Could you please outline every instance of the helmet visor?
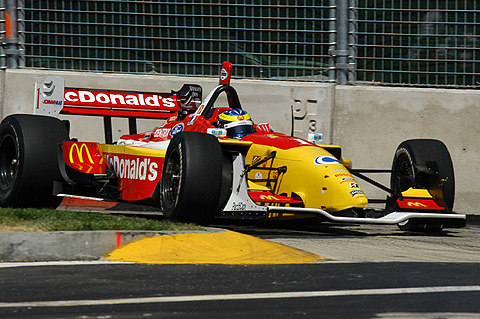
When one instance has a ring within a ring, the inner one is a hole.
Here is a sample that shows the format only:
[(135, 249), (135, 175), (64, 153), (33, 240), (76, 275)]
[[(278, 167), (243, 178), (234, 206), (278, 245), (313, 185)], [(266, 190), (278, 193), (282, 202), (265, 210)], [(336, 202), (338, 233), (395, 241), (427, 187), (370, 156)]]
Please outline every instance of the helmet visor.
[(230, 137), (241, 137), (255, 132), (253, 122), (250, 120), (243, 120), (225, 124), (225, 129), (227, 129), (227, 135)]

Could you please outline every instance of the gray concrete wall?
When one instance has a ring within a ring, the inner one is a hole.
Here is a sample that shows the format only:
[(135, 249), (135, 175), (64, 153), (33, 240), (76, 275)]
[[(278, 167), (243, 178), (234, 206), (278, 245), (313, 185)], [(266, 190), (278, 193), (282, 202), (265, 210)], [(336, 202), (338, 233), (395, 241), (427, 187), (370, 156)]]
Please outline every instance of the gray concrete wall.
[[(273, 124), (276, 131), (290, 134), (291, 130), (292, 105), (295, 122), (295, 131), (297, 136), (306, 138), (310, 127), (315, 127), (316, 131), (323, 132), (325, 141), (330, 143), (331, 120), (334, 86), (322, 84), (289, 82), (271, 82), (248, 80), (232, 80), (239, 95), (243, 107), (251, 113), (256, 123), (269, 122)], [(168, 92), (179, 89), (186, 83), (202, 85), (204, 98), (218, 83), (218, 78), (208, 78), (182, 77), (147, 75), (104, 74), (98, 73), (8, 69), (3, 74), (5, 81), (4, 89), (5, 93), (1, 109), (2, 118), (12, 113), (32, 113), (34, 101), (34, 82), (42, 83), (47, 75), (57, 75), (65, 78), (65, 87), (148, 92)], [(101, 118), (91, 117), (76, 117), (62, 115), (64, 119), (75, 119), (71, 135), (82, 140), (93, 141), (99, 141), (99, 136), (103, 138), (103, 122)], [(114, 123), (114, 139), (128, 133), (127, 119), (116, 119)], [(149, 120), (140, 120), (138, 131), (148, 131), (162, 122)]]
[[(456, 178), (456, 192), (455, 211), (467, 213), (480, 213), (480, 194), (476, 184), (480, 175), (480, 91), (470, 90), (432, 89), (379, 87), (355, 87), (337, 86), (335, 92), (335, 107), (333, 120), (334, 126), (333, 142), (343, 146), (344, 156), (352, 159), (356, 168), (376, 168), (381, 167), (390, 168), (396, 147), (404, 140), (419, 138), (430, 138), (442, 140), (449, 150), (454, 163)], [(365, 185), (367, 193), (379, 194)], [(389, 180), (384, 177), (383, 182), (388, 186)]]
[[(478, 109), (480, 91), (431, 89), (339, 86), (332, 84), (242, 80), (233, 79), (232, 84), (238, 91), (243, 107), (251, 113), (256, 123), (269, 122), (276, 131), (290, 134), (292, 127), (291, 121), (293, 109), (295, 135), (304, 138), (311, 132), (323, 133), (325, 143), (340, 144), (346, 157), (352, 159), (355, 168), (390, 168), (395, 149), (401, 141), (412, 138), (434, 138), (442, 140), (450, 150), (456, 170), (456, 211), (466, 213), (480, 213), (480, 197), (474, 183), (480, 175), (480, 127), (475, 123), (480, 123), (480, 113)], [(179, 89), (184, 83), (199, 84), (204, 88), (204, 97), (219, 82), (215, 78), (180, 77), (149, 75), (121, 75), (80, 72), (56, 72), (40, 70), (3, 70), (0, 79), (1, 118), (13, 113), (33, 113), (34, 81), (42, 82), (48, 74), (64, 76), (66, 87), (123, 90), (146, 92), (168, 92), (172, 89)], [(71, 136), (88, 141), (103, 141), (103, 123), (100, 118), (61, 116), (72, 120)], [(126, 119), (114, 120), (114, 139), (128, 133)], [(142, 120), (139, 124), (139, 131), (146, 131), (160, 124), (160, 121)], [(370, 197), (384, 198), (384, 193), (363, 183), (361, 183)], [(389, 183), (387, 176), (379, 176), (384, 185)]]

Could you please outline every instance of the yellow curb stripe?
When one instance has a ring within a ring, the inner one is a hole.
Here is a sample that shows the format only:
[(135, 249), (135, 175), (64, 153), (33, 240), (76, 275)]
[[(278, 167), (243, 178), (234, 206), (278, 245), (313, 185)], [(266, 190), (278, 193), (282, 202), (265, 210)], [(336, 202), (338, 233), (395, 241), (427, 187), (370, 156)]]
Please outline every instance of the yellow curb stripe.
[(306, 263), (322, 261), (326, 259), (318, 255), (280, 244), (271, 242), (251, 236), (231, 231), (226, 231), (215, 233), (189, 233), (145, 238), (118, 248), (104, 258), (109, 260), (153, 264), (279, 264)]

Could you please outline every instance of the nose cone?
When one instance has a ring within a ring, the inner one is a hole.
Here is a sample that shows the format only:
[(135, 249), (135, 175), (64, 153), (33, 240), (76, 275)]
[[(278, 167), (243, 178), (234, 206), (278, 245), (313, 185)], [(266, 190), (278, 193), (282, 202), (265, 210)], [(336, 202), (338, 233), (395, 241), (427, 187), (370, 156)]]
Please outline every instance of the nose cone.
[(334, 212), (354, 207), (363, 208), (368, 204), (368, 200), (363, 191), (353, 176), (341, 162), (330, 154), (318, 155), (304, 161), (304, 165), (310, 165), (311, 169), (309, 179), (314, 180), (316, 185), (314, 195), (310, 191), (306, 207), (311, 207), (320, 208), (329, 212)]
[(368, 204), (368, 200), (360, 186), (358, 184), (353, 175), (349, 173), (347, 169), (342, 165), (327, 167), (323, 175), (323, 179), (322, 196), (325, 200), (331, 202), (327, 210), (333, 212), (354, 207), (363, 208)]
[[(285, 149), (275, 148), (276, 156), (271, 165), (275, 167), (286, 167), (285, 173), (270, 172), (265, 168), (250, 171), (248, 177), (252, 181), (259, 185), (273, 188), (274, 194), (285, 194), (289, 196), (295, 195), (301, 197), (302, 201), (306, 208), (318, 208), (330, 212), (334, 212), (355, 207), (364, 208), (368, 203), (367, 198), (355, 179), (341, 162), (325, 149), (314, 145), (304, 145)], [(253, 144), (247, 155), (247, 162), (251, 163), (257, 158), (261, 158), (272, 153), (272, 147)], [(268, 178), (272, 178), (271, 183), (267, 183)]]

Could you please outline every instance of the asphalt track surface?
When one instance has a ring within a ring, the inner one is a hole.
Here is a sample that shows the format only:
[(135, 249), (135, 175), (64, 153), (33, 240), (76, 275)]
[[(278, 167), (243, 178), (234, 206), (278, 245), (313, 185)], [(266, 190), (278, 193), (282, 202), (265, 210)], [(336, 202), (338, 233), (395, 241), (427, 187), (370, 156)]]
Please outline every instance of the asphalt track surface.
[(223, 224), (219, 226), (226, 228), (313, 253), (332, 261), (355, 262), (480, 262), (480, 215), (472, 215), (467, 217), (467, 227), (455, 229), (446, 229), (440, 232), (427, 233), (407, 232), (399, 230), (396, 226), (372, 225), (339, 225), (321, 223), (316, 220), (276, 223), (258, 223), (254, 226), (250, 223)]
[(467, 228), (447, 230), (437, 234), (416, 234), (401, 232), (395, 228), (349, 225), (326, 225), (307, 222), (302, 225), (224, 224), (218, 226), (305, 250), (315, 254), (320, 254), (328, 260), (300, 264), (236, 265), (196, 264), (163, 265), (157, 264), (102, 262), (20, 263), (0, 263), (0, 318), (244, 318), (480, 318), (480, 228), (475, 220)]
[(480, 314), (480, 279), (478, 275), (478, 264), (472, 263), (347, 263), (325, 262), (323, 263), (283, 265), (161, 265), (139, 264), (84, 264), (10, 265), (1, 269), (0, 318), (6, 318), (307, 318), (478, 318)]

